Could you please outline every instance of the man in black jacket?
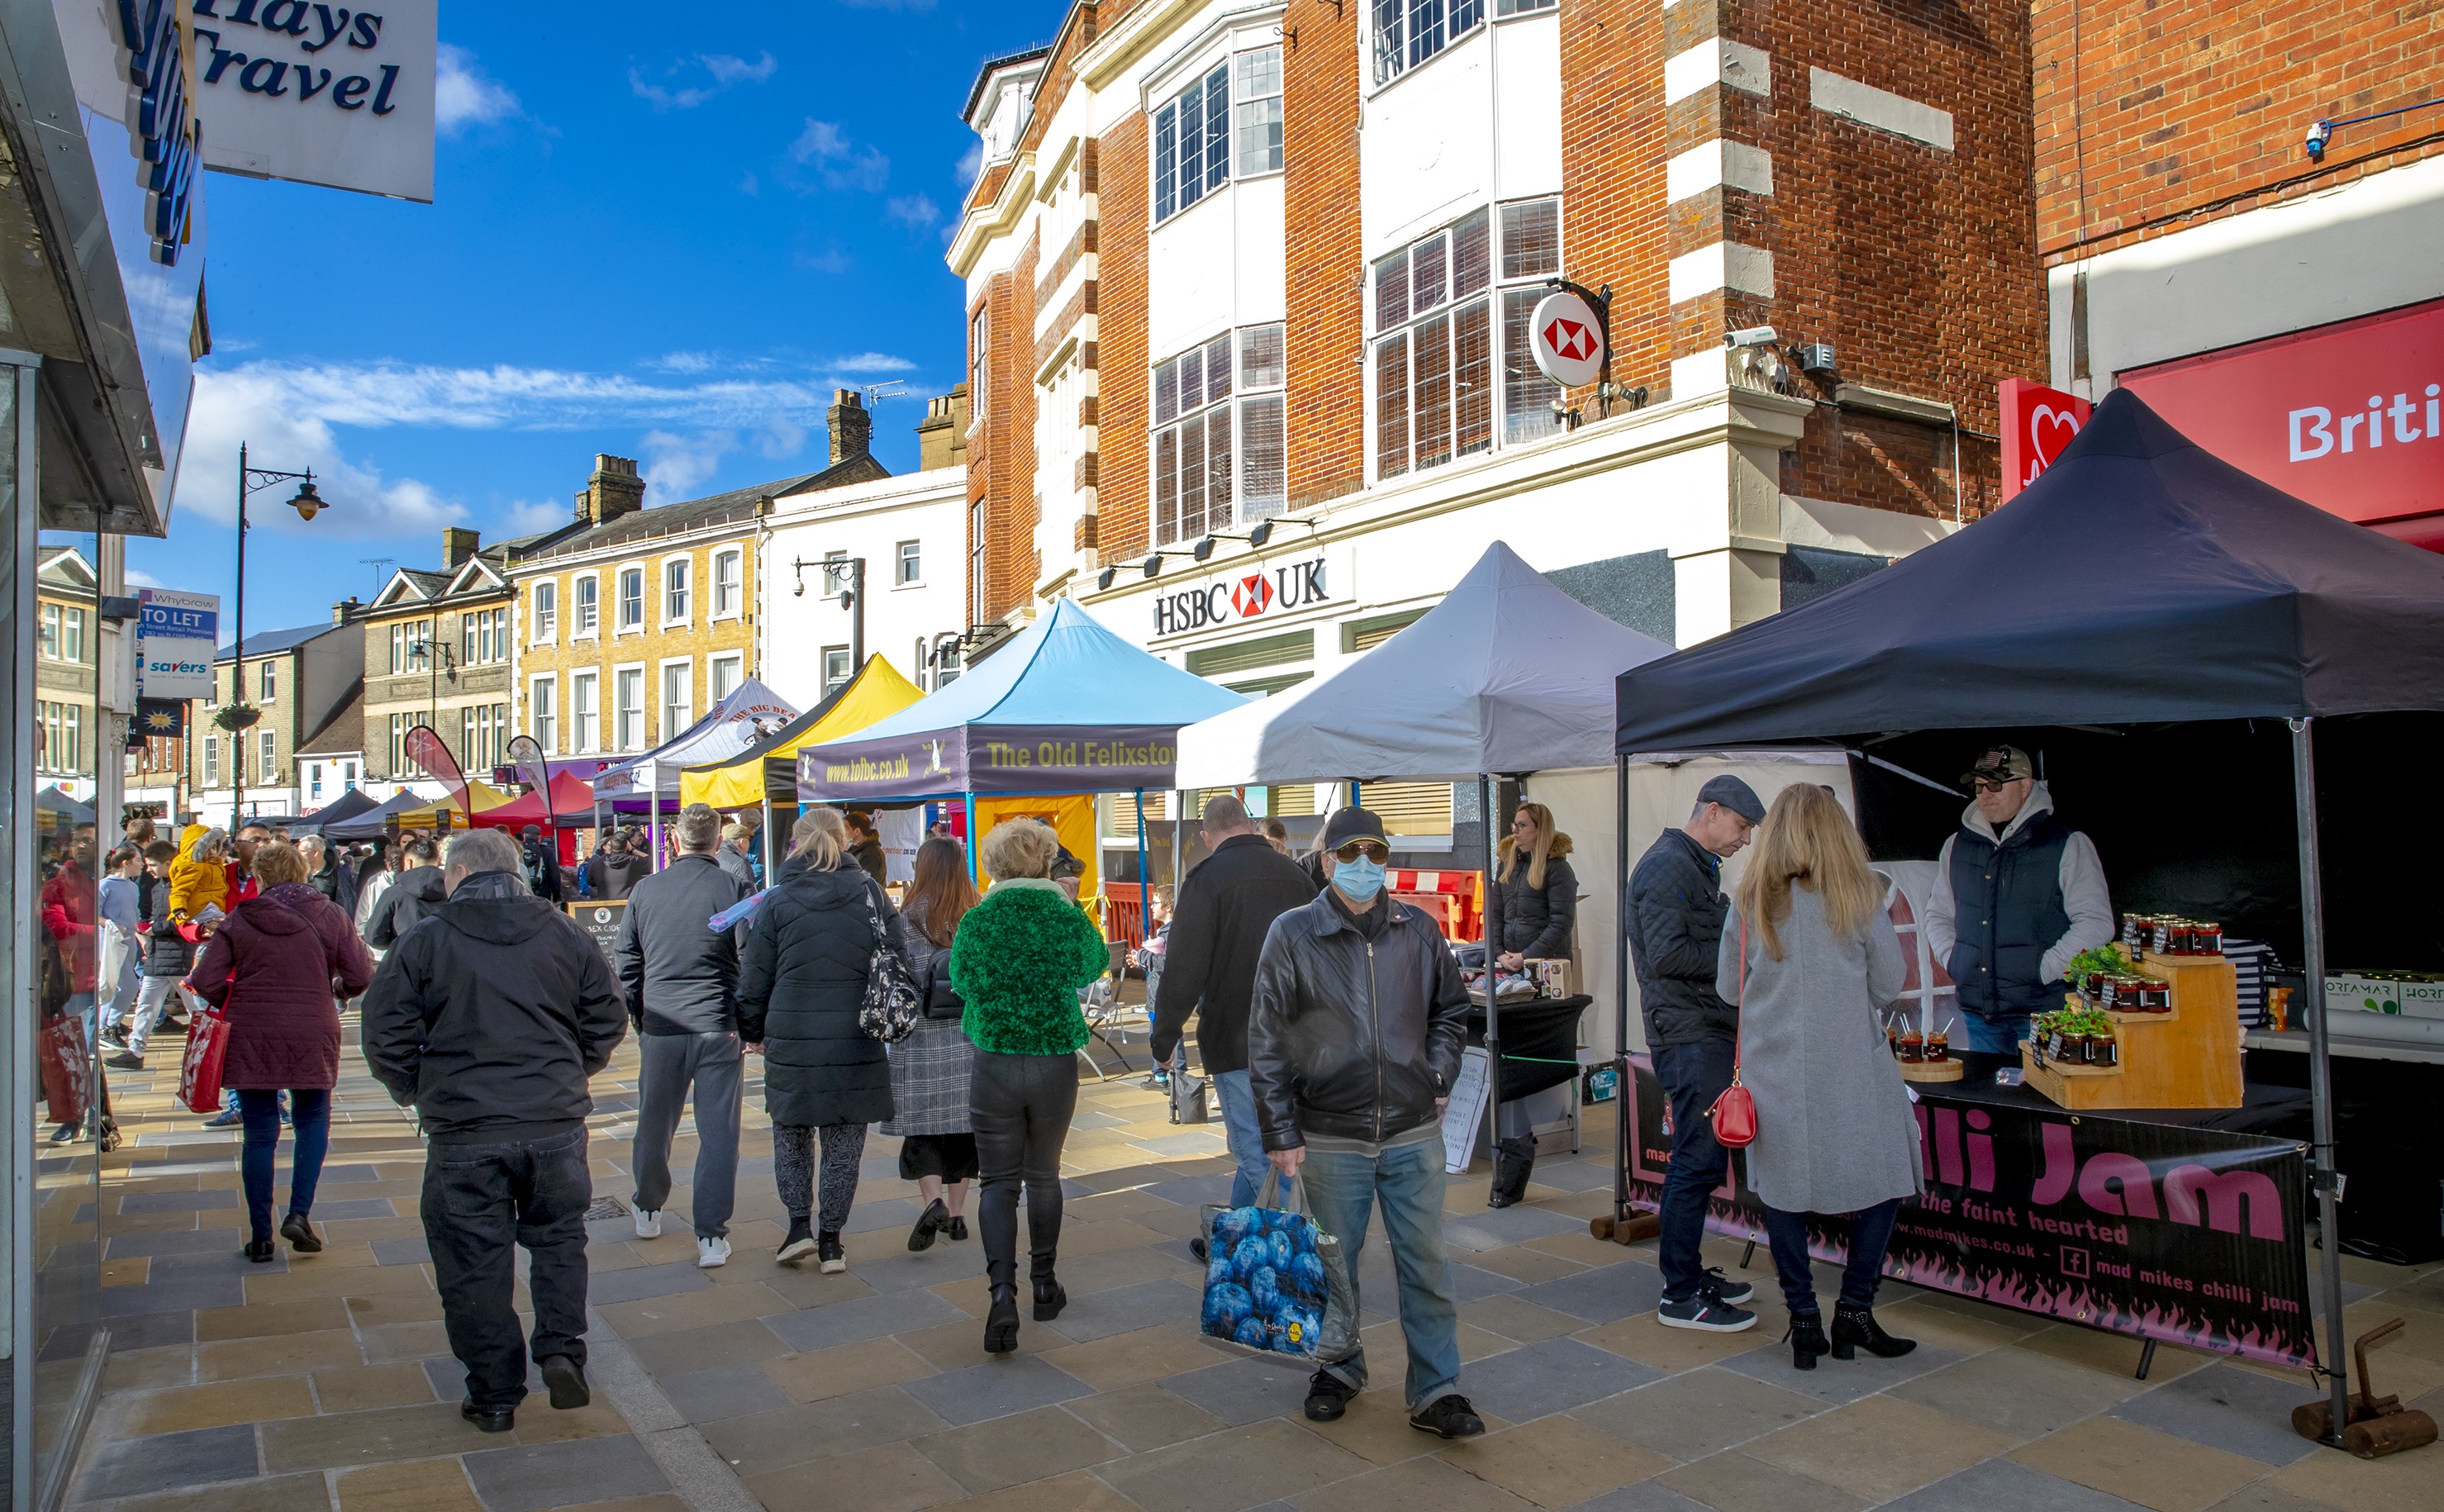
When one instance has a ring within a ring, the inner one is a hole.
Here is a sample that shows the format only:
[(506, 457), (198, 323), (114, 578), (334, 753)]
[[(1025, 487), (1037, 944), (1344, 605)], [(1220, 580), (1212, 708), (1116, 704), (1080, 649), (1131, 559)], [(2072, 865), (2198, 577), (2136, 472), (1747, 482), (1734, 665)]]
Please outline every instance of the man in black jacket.
[(700, 1268), (720, 1267), (731, 1254), (727, 1226), (733, 1208), (741, 1111), (743, 1058), (734, 1000), (740, 962), (733, 932), (710, 929), (710, 917), (734, 905), (749, 891), (714, 858), (722, 828), (719, 815), (707, 804), (694, 803), (682, 812), (673, 828), (680, 853), (670, 866), (639, 881), (629, 897), (616, 949), (620, 976), (639, 1038), (639, 1114), (633, 1147), (635, 1230), (639, 1239), (657, 1238), (672, 1184), (668, 1154), (692, 1090), (699, 1145), (694, 1177), (693, 1218)]
[(1240, 800), (1226, 793), (1206, 800), (1199, 827), (1211, 856), (1187, 875), (1174, 911), (1153, 1016), (1151, 1046), (1157, 1062), (1175, 1061), (1190, 1012), (1197, 1012), (1199, 1054), (1220, 1101), (1229, 1147), (1237, 1165), (1231, 1198), (1232, 1208), (1254, 1205), (1267, 1165), (1248, 1069), (1248, 1015), (1259, 954), (1275, 917), (1313, 900), (1317, 891), (1303, 869), (1258, 835)]
[(429, 837), (417, 835), (401, 843), (401, 870), (372, 906), (363, 934), (367, 946), (387, 951), (447, 896), (438, 845)]
[(538, 824), (527, 824), (521, 832), (521, 852), (522, 873), (530, 893), (558, 907), (564, 902), (564, 892), (557, 851)]
[(1720, 861), (1743, 849), (1765, 814), (1764, 804), (1748, 783), (1727, 773), (1706, 782), (1688, 823), (1661, 833), (1630, 875), (1631, 949), (1639, 988), (1642, 1019), (1656, 1074), (1672, 1108), (1674, 1144), (1660, 1200), (1658, 1261), (1665, 1284), (1657, 1320), (1669, 1327), (1732, 1333), (1754, 1326), (1755, 1315), (1737, 1306), (1754, 1295), (1752, 1286), (1702, 1264), (1700, 1250), (1709, 1195), (1721, 1181), (1729, 1155), (1713, 1137), (1707, 1114), (1732, 1080), (1738, 1015), (1713, 989), (1728, 904), (1720, 886)]
[(584, 1119), (592, 1109), (587, 1079), (605, 1065), (625, 1029), (625, 1004), (598, 946), (575, 922), (525, 891), (517, 845), (501, 830), (474, 830), (453, 837), (443, 878), (449, 896), (390, 951), (362, 1001), (363, 1051), (370, 1069), (398, 1103), (416, 1107), (430, 1147), (419, 1204), (452, 1350), (468, 1373), (462, 1413), (485, 1432), (508, 1432), (526, 1390), (525, 1344), (511, 1300), (516, 1245), (528, 1248), (535, 1329), (530, 1348), (557, 1409), (583, 1407), (591, 1399), (583, 1373), (587, 1270), (584, 1211), (593, 1200)]
[[(1260, 953), (1249, 1023), (1250, 1081), (1268, 1157), (1286, 1178), (1305, 1173), (1305, 1193), (1318, 1225), (1341, 1240), (1354, 1285), (1371, 1209), (1379, 1205), (1398, 1279), (1398, 1311), (1408, 1354), (1405, 1397), (1414, 1428), (1449, 1439), (1483, 1433), (1485, 1426), (1457, 1388), (1456, 1302), (1442, 1233), (1443, 1161), (1439, 1121), (1462, 1060), (1468, 1000), (1456, 963), (1435, 925), (1421, 911), (1383, 895), (1389, 844), (1377, 815), (1352, 806), (1331, 815), (1324, 832), (1330, 883), (1320, 897), (1275, 918)], [(1312, 1421), (1338, 1420), (1367, 1379), (1353, 1295), (1347, 1317), (1335, 1310), (1324, 1319), (1305, 1411)]]

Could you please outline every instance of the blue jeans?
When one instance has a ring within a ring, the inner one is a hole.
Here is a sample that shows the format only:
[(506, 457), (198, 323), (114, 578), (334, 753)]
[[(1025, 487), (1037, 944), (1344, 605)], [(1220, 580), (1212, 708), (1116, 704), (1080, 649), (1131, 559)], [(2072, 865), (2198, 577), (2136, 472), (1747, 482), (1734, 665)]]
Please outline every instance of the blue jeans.
[(1695, 1294), (1704, 1278), (1701, 1248), (1711, 1192), (1724, 1180), (1729, 1154), (1714, 1139), (1708, 1112), (1732, 1080), (1736, 1046), (1731, 1041), (1709, 1040), (1697, 1042), (1657, 1047), (1652, 1057), (1656, 1076), (1668, 1098), (1673, 1117), (1672, 1154), (1659, 1203), (1658, 1262), (1667, 1302), (1685, 1300)]
[[(1896, 1198), (1851, 1214), (1846, 1265), (1839, 1300), (1843, 1307), (1871, 1308), (1879, 1283), (1880, 1272), (1903, 1201)], [(1767, 1207), (1764, 1211), (1769, 1243), (1788, 1311), (1795, 1316), (1819, 1315), (1808, 1249), (1805, 1215)]]
[[(241, 1171), (249, 1209), (251, 1237), (258, 1242), (271, 1238), (274, 1169), (280, 1131), (280, 1092), (275, 1089), (234, 1090), (243, 1117)], [(299, 1088), (289, 1093), (295, 1135), (288, 1212), (309, 1214), (328, 1147), (329, 1090)]]
[[(1398, 1314), (1407, 1347), (1406, 1399), (1412, 1412), (1456, 1392), (1460, 1359), (1456, 1337), (1456, 1302), (1443, 1237), (1443, 1150), (1439, 1139), (1385, 1152), (1373, 1159), (1355, 1153), (1309, 1150), (1303, 1168), (1305, 1187), (1315, 1221), (1341, 1243), (1355, 1294), (1360, 1259), (1367, 1237), (1370, 1210), (1379, 1205), (1393, 1257), (1398, 1295)], [(1356, 1391), (1368, 1382), (1363, 1352), (1353, 1333), (1352, 1350), (1340, 1359), (1318, 1359), (1319, 1366)]]
[(1220, 1106), (1229, 1150), (1236, 1164), (1230, 1201), (1231, 1208), (1254, 1207), (1268, 1167), (1256, 1116), (1248, 1069), (1212, 1072), (1213, 1087)]
[(2030, 1016), (2024, 1014), (1990, 1018), (1974, 1013), (1964, 1013), (1962, 1017), (1968, 1035), (1967, 1048), (1973, 1051), (2018, 1056), (2018, 1044), (2029, 1034)]

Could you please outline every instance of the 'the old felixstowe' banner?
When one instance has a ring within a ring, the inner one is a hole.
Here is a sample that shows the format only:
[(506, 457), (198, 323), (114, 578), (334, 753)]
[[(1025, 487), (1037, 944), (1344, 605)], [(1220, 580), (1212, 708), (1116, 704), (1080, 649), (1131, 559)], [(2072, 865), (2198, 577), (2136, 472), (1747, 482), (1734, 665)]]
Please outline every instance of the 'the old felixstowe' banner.
[[(1884, 1273), (1908, 1282), (2127, 1335), (2290, 1365), (2313, 1358), (2305, 1240), (2305, 1153), (2295, 1142), (2180, 1125), (2055, 1113), (1990, 1092), (1953, 1094), (1920, 1085), (1916, 1106), (1924, 1164), (1924, 1196), (1902, 1211)], [(1670, 1152), (1669, 1105), (1642, 1059), (1632, 1080), (1630, 1178), (1634, 1201), (1657, 1206)], [(1709, 1200), (1709, 1227), (1735, 1237), (1763, 1236), (1763, 1207), (1746, 1185), (1744, 1160), (1734, 1156), (1730, 1179)], [(1845, 1258), (1846, 1221), (1809, 1216), (1812, 1255), (1838, 1263)]]
[(984, 796), (1112, 792), (1171, 786), (1176, 765), (1177, 727), (971, 727), (874, 741), (849, 741), (804, 751), (800, 759), (800, 797), (823, 802)]

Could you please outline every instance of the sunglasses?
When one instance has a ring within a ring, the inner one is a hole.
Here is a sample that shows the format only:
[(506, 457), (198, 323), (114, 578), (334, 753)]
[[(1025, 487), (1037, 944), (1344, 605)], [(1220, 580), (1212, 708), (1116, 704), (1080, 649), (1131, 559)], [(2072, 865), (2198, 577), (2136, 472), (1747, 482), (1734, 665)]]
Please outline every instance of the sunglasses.
[(1998, 780), (1980, 779), (1973, 780), (1972, 786), (1976, 793), (1999, 793), (2020, 778), (2006, 778)]
[(1332, 853), (1340, 862), (1355, 862), (1361, 857), (1379, 864), (1387, 861), (1390, 853), (1386, 844), (1376, 840), (1352, 840), (1338, 848)]

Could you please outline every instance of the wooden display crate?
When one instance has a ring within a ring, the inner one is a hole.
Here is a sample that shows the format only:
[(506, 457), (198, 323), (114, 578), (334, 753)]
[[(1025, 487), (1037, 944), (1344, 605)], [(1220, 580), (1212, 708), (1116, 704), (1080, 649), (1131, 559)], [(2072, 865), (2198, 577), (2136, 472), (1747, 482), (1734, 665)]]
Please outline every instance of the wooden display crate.
[(2028, 1042), (2020, 1046), (2026, 1083), (2066, 1109), (2080, 1111), (2135, 1108), (2223, 1109), (2239, 1107), (2243, 1100), (2235, 970), (2224, 956), (2147, 956), (2138, 969), (2171, 982), (2171, 1013), (2112, 1013), (2121, 1063), (2115, 1067), (2064, 1066), (2039, 1059)]

